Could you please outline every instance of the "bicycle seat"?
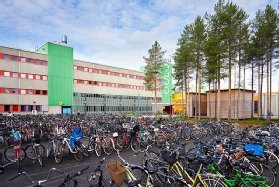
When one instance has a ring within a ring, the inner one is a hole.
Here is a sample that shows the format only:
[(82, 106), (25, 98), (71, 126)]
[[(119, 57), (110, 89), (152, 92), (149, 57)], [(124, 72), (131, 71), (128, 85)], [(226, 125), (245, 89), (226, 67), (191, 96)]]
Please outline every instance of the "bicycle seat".
[(188, 154), (186, 157), (186, 158), (189, 162), (193, 162), (196, 158), (197, 157), (193, 154)]
[(198, 156), (197, 159), (200, 163), (205, 164), (206, 164), (206, 165), (211, 163), (212, 161), (211, 157), (206, 155), (204, 156)]
[(158, 168), (156, 167), (151, 166), (148, 166), (144, 168), (148, 171), (149, 174), (153, 174), (157, 172), (158, 170)]
[(244, 162), (239, 164), (239, 167), (242, 169), (248, 169), (250, 165), (249, 162), (245, 162), (247, 161)]
[(130, 180), (130, 181), (127, 179), (124, 180), (124, 181), (127, 186), (130, 187), (134, 187), (138, 185), (139, 183), (140, 185), (141, 180), (138, 179), (134, 180)]

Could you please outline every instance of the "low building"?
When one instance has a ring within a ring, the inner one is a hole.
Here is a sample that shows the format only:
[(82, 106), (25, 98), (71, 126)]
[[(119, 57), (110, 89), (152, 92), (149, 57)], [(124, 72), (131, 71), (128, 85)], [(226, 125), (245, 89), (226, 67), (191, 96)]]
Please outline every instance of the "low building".
[[(231, 119), (242, 119), (251, 118), (253, 113), (252, 114), (253, 109), (252, 100), (252, 93), (255, 93), (255, 91), (244, 89), (231, 89)], [(218, 95), (217, 90), (212, 90), (211, 92), (207, 91), (207, 116), (212, 118), (217, 117), (217, 107)], [(229, 118), (229, 90), (227, 89), (222, 89), (220, 95), (220, 118), (227, 119)]]
[[(274, 119), (279, 119), (279, 92), (272, 92), (271, 95), (271, 109), (270, 114), (271, 112), (271, 118)], [(265, 118), (267, 117), (267, 93), (263, 93), (262, 96), (262, 117)], [(254, 99), (254, 117), (258, 117), (259, 109), (258, 103), (259, 101), (259, 94), (255, 94)]]

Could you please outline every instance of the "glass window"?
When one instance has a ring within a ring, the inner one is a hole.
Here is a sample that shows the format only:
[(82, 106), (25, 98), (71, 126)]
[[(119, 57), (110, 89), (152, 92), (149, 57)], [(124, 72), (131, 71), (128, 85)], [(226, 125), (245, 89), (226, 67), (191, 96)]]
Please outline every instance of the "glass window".
[(10, 93), (10, 89), (8, 88), (4, 88), (4, 93), (9, 94)]
[(85, 67), (84, 70), (86, 72), (88, 72), (88, 68)]
[(9, 75), (10, 77), (10, 72), (4, 72), (4, 76), (8, 77)]
[(34, 91), (30, 89), (29, 92), (30, 95), (33, 95), (34, 93)]
[(36, 109), (39, 113), (40, 111), (40, 106), (38, 105), (37, 104)]
[(43, 95), (47, 95), (47, 90), (43, 90)]
[(79, 70), (83, 71), (83, 67), (79, 66), (78, 65), (77, 70)]
[(13, 61), (18, 61), (18, 56), (13, 56)]
[(33, 79), (33, 75), (32, 74), (28, 74), (28, 79)]
[(88, 81), (86, 80), (84, 80), (84, 84), (88, 84)]
[(36, 80), (40, 80), (40, 75), (36, 75)]
[(21, 78), (26, 78), (26, 74), (22, 73), (20, 75)]
[(33, 110), (33, 106), (32, 105), (28, 105), (28, 111), (32, 111)]
[(74, 70), (77, 70), (77, 66), (74, 66)]
[(10, 60), (10, 55), (4, 54), (4, 60)]
[(40, 60), (37, 59), (36, 62), (36, 64), (40, 65), (40, 63), (41, 65)]
[(21, 105), (21, 110), (22, 112), (26, 112), (26, 105)]
[(4, 105), (4, 112), (9, 112), (10, 108), (10, 105)]
[(18, 89), (17, 88), (13, 88), (13, 94), (18, 94)]
[(43, 76), (43, 80), (47, 80), (47, 76)]
[(26, 90), (22, 89), (21, 92), (21, 94), (26, 94)]
[(18, 77), (18, 73), (14, 72), (12, 75), (12, 77)]
[(28, 60), (24, 57), (21, 57), (21, 62), (26, 62)]
[(94, 69), (94, 73), (98, 73), (98, 70), (96, 69)]
[(37, 90), (35, 91), (36, 95), (40, 95), (40, 90)]
[(74, 79), (74, 83), (77, 83), (77, 81), (78, 80)]
[(93, 71), (91, 67), (89, 70), (89, 72), (92, 72)]
[(43, 65), (47, 65), (47, 61), (43, 61)]

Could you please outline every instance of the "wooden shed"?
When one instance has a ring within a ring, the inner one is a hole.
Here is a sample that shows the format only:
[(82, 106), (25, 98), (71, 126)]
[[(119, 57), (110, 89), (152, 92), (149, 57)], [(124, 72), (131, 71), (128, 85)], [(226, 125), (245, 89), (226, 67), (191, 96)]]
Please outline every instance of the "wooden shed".
[[(252, 99), (252, 93), (253, 93), (257, 92), (255, 91), (244, 89), (231, 89), (231, 119), (242, 119), (251, 118), (252, 110), (253, 110)], [(218, 98), (217, 100), (218, 95), (217, 90), (210, 90), (212, 91), (207, 91), (207, 116), (209, 117), (216, 118), (217, 116), (217, 104)], [(227, 89), (222, 89), (220, 95), (220, 118), (227, 119), (228, 119), (229, 115), (229, 90)]]

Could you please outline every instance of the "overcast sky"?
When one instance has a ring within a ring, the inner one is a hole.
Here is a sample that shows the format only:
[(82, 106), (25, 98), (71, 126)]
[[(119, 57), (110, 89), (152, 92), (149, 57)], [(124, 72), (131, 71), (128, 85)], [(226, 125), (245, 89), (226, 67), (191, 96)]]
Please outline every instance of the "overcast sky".
[[(175, 51), (177, 41), (185, 25), (191, 23), (199, 15), (204, 15), (205, 12), (212, 13), (214, 5), (218, 0), (155, 0), (151, 1), (145, 0), (132, 1), (116, 0), (0, 0), (0, 45), (29, 50), (34, 51), (35, 47), (43, 44), (47, 41), (55, 41), (60, 42), (62, 34), (68, 35), (68, 44), (74, 48), (74, 58), (103, 64), (131, 69), (138, 70), (140, 66), (144, 65), (143, 56), (147, 55), (147, 52), (156, 39), (160, 43), (163, 49), (167, 51), (165, 58), (170, 58)], [(268, 3), (277, 8), (278, 0), (232, 0), (241, 7), (253, 18), (257, 10), (264, 9)]]

